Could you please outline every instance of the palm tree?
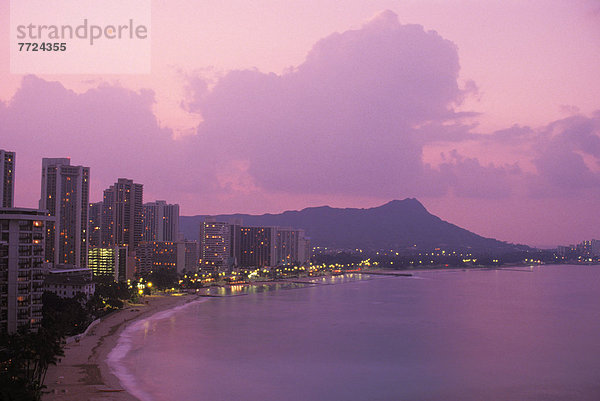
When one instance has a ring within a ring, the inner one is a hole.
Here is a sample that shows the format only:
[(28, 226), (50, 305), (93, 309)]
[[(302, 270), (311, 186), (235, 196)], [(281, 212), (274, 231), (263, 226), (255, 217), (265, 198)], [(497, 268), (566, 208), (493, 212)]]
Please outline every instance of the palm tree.
[(4, 344), (0, 349), (0, 400), (40, 400), (48, 367), (57, 363), (59, 357), (64, 356), (63, 348), (64, 338), (58, 334), (42, 327), (36, 332), (27, 332), (27, 329), (20, 329), (17, 333), (4, 335), (0, 343)]

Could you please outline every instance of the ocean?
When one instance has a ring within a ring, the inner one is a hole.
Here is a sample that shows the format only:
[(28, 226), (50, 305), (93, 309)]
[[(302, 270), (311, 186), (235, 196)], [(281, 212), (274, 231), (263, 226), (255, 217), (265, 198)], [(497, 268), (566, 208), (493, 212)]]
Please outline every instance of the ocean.
[(336, 400), (407, 400), (487, 400), (551, 400), (600, 401), (600, 266), (572, 266), (560, 265), (493, 270), (435, 271), (415, 272), (412, 277), (375, 276), (355, 274), (318, 280), (316, 285), (289, 284), (276, 286), (235, 287), (229, 296), (202, 299), (133, 324), (124, 331), (118, 345), (109, 357), (109, 363), (128, 391), (145, 401), (174, 400)]

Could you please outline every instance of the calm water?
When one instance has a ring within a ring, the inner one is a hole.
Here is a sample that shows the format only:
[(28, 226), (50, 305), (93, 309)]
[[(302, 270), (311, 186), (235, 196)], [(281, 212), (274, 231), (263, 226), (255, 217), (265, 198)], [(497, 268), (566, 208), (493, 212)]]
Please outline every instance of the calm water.
[(121, 364), (113, 362), (126, 386), (145, 400), (461, 400), (600, 400), (600, 266), (545, 266), (501, 271), (417, 272), (414, 277), (355, 276), (335, 285), (318, 285), (273, 291), (259, 291), (240, 297), (211, 298), (137, 324), (126, 332), (114, 357), (130, 348)]

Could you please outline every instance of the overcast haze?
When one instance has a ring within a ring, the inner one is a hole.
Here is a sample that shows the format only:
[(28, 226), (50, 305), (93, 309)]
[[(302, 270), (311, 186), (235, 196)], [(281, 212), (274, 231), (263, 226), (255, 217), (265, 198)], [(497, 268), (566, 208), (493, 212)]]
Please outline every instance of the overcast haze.
[[(144, 184), (145, 201), (160, 199), (180, 203), (183, 214), (262, 213), (324, 205), (339, 207), (373, 207), (393, 199), (416, 197), (437, 216), (487, 237), (533, 245), (556, 245), (600, 237), (600, 15), (600, 2), (591, 1), (390, 1), (227, 2), (170, 0), (152, 2), (152, 74), (135, 76), (24, 76), (9, 74), (8, 45), (0, 58), (0, 148), (17, 152), (16, 205), (36, 208), (39, 197), (41, 157), (71, 157), (72, 164), (91, 166), (91, 201), (101, 201), (102, 191), (122, 176)], [(0, 0), (0, 40), (8, 43), (9, 1)]]

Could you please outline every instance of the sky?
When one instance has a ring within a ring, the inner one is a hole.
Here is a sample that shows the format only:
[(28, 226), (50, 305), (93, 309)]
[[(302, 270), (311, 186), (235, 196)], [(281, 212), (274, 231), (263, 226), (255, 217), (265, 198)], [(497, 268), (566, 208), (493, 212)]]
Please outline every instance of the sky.
[(91, 201), (101, 201), (102, 191), (122, 176), (144, 184), (144, 201), (161, 199), (180, 204), (183, 215), (229, 213), (274, 213), (322, 205), (365, 208), (408, 197), (419, 199), (431, 213), (476, 233), (506, 241), (537, 246), (554, 246), (600, 237), (600, 3), (596, 0), (497, 1), (453, 0), (388, 1), (382, 0), (228, 1), (152, 0), (151, 74), (57, 75), (12, 75), (9, 66), (9, 0), (0, 0), (0, 101), (0, 149), (16, 151), (16, 206), (38, 207), (42, 157), (71, 157), (71, 164), (91, 167)]

